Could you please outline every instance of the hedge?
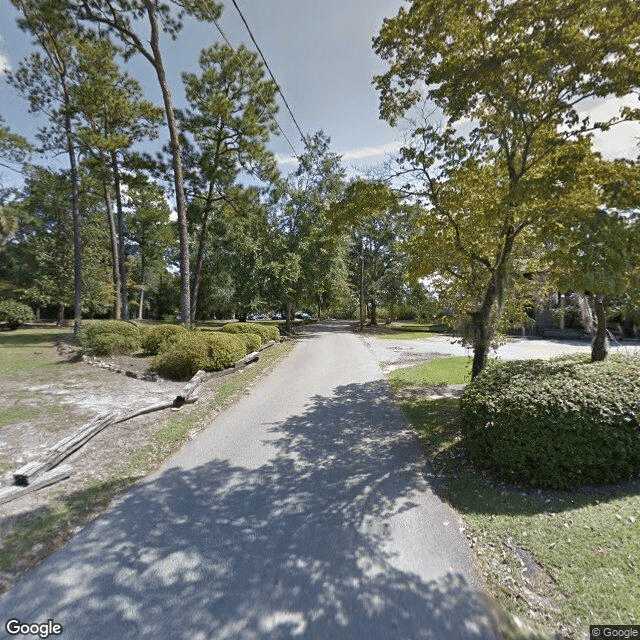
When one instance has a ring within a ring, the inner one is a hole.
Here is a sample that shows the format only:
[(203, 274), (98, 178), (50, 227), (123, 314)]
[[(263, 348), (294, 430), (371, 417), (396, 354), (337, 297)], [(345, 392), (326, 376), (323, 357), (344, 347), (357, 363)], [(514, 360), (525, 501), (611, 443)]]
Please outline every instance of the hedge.
[(604, 362), (591, 362), (587, 356), (571, 356), (546, 361), (540, 360), (496, 363), (482, 372), (464, 391), (461, 401), (461, 430), (468, 453), (477, 465), (494, 471), (507, 480), (548, 488), (569, 488), (586, 484), (610, 483), (640, 476), (640, 357), (610, 355)]
[(178, 336), (186, 332), (186, 330), (183, 326), (172, 324), (159, 325), (141, 328), (141, 345), (144, 352), (149, 355), (156, 355), (166, 348), (170, 342)]
[(215, 332), (185, 331), (176, 335), (157, 356), (153, 357), (150, 363), (152, 368), (165, 377), (176, 379), (187, 379), (191, 377), (199, 370), (211, 371), (224, 369), (230, 367), (247, 353), (246, 343), (237, 336)]
[(137, 326), (127, 321), (115, 320), (107, 320), (88, 324), (80, 332), (79, 340), (83, 348), (98, 355), (130, 355), (140, 350), (141, 335)]
[(259, 335), (263, 343), (273, 340), (279, 343), (280, 339), (280, 334), (277, 326), (245, 322), (244, 323), (238, 322), (236, 323), (230, 323), (226, 324), (222, 327), (222, 331), (230, 333), (251, 333)]

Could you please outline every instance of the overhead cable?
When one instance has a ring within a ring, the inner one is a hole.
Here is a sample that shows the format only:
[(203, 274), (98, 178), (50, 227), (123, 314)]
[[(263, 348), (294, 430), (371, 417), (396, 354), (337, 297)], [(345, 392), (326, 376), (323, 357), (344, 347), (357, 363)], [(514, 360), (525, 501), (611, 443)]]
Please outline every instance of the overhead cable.
[(261, 57), (271, 77), (276, 85), (277, 90), (281, 97), (298, 131), (302, 142), (306, 145), (305, 137), (293, 114), (293, 113), (287, 102), (275, 77), (262, 51), (253, 35), (253, 34), (245, 18), (236, 1), (237, 0), (232, 0), (233, 4), (238, 12), (250, 36), (252, 41)]
[[(250, 73), (242, 59), (237, 53), (235, 49), (221, 27), (217, 19), (213, 17), (214, 15), (209, 6), (206, 0), (204, 0), (204, 4), (208, 12), (211, 19), (225, 42), (234, 54), (249, 77), (251, 77)], [(299, 157), (294, 147), (284, 131), (275, 117), (273, 116), (274, 121), (282, 135), (291, 149), (294, 156), (299, 160)], [(259, 92), (260, 98), (267, 111), (269, 108), (261, 92)], [(270, 70), (268, 71), (276, 84), (277, 89), (284, 101), (284, 98)], [(302, 139), (304, 143), (304, 137)]]

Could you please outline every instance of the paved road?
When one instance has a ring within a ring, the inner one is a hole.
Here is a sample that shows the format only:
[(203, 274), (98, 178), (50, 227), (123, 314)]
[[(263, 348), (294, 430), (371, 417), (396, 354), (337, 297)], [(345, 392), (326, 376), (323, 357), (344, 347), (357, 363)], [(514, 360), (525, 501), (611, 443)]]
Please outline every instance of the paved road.
[(17, 618), (23, 622), (41, 622), (52, 619), (63, 626), (63, 638), (74, 640), (309, 639), (381, 640), (400, 639), (451, 640), (491, 639), (487, 611), (476, 593), (470, 553), (459, 530), (459, 517), (430, 490), (417, 441), (392, 401), (373, 353), (343, 325), (313, 327), (288, 358), (249, 395), (214, 420), (159, 471), (119, 499), (105, 515), (95, 521), (0, 598), (0, 619)]
[[(460, 345), (457, 339), (443, 335), (438, 335), (425, 339), (406, 340), (389, 338), (378, 338), (368, 335), (363, 339), (378, 361), (388, 370), (419, 361), (434, 355), (473, 355), (472, 350)], [(537, 338), (508, 338), (507, 342), (489, 355), (504, 360), (531, 359), (543, 359), (577, 353), (590, 353), (591, 349), (590, 344), (585, 341), (561, 340), (552, 340)], [(611, 353), (640, 354), (640, 346), (637, 341), (629, 341), (610, 347)]]

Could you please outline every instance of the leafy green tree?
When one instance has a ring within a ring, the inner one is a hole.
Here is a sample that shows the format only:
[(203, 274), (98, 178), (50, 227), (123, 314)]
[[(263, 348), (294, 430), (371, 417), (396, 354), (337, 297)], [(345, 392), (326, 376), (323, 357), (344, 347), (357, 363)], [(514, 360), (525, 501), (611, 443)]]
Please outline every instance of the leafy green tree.
[(636, 303), (640, 302), (638, 271), (640, 263), (640, 239), (638, 235), (637, 208), (640, 203), (638, 188), (640, 181), (639, 165), (625, 161), (613, 162), (597, 162), (594, 178), (597, 182), (597, 192), (601, 198), (600, 205), (594, 209), (579, 212), (571, 218), (571, 224), (554, 232), (549, 250), (550, 268), (559, 289), (588, 293), (593, 305), (593, 313), (586, 300), (582, 300), (583, 323), (593, 332), (592, 361), (600, 361), (606, 358), (608, 351), (606, 302), (624, 295), (630, 295)]
[(18, 229), (12, 241), (4, 247), (2, 265), (3, 277), (12, 283), (21, 298), (35, 307), (57, 307), (59, 322), (64, 321), (65, 309), (73, 298), (73, 245), (72, 222), (68, 208), (69, 192), (68, 175), (51, 172), (40, 168), (33, 168), (28, 176), (21, 196), (11, 203), (15, 215), (20, 221)]
[[(221, 6), (211, 0), (197, 0), (187, 3), (176, 1), (161, 3), (150, 0), (98, 0), (89, 3), (82, 0), (68, 0), (67, 5), (80, 20), (105, 27), (120, 39), (128, 55), (140, 54), (150, 63), (155, 72), (163, 98), (164, 111), (169, 134), (179, 237), (181, 292), (181, 314), (184, 322), (189, 323), (191, 314), (190, 293), (190, 246), (182, 159), (180, 153), (180, 135), (172, 96), (166, 73), (164, 58), (161, 46), (161, 33), (165, 31), (171, 38), (177, 38), (185, 14), (189, 14), (200, 20), (215, 20), (221, 15)], [(147, 22), (146, 30), (139, 22), (144, 18)]]
[(345, 271), (339, 266), (346, 258), (346, 247), (336, 243), (335, 236), (330, 233), (330, 222), (327, 216), (328, 208), (342, 197), (345, 185), (345, 173), (340, 156), (330, 151), (330, 138), (321, 131), (306, 137), (306, 152), (300, 156), (298, 168), (284, 182), (272, 214), (272, 223), (278, 234), (274, 247), (273, 272), (272, 282), (278, 291), (278, 297), (287, 311), (287, 330), (290, 330), (292, 315), (297, 304), (318, 302), (317, 292), (323, 292), (325, 298), (342, 285), (334, 279)]
[(411, 220), (410, 214), (416, 208), (402, 205), (401, 197), (384, 183), (355, 180), (348, 186), (342, 199), (331, 209), (330, 216), (337, 229), (348, 229), (352, 235), (350, 265), (358, 265), (358, 269), (352, 270), (352, 280), (360, 292), (360, 321), (362, 330), (364, 323), (364, 307), (367, 300), (370, 308), (370, 324), (375, 326), (377, 322), (377, 306), (379, 301), (387, 301), (392, 308), (399, 301), (405, 280), (406, 256), (400, 245), (406, 238)]
[[(100, 173), (111, 244), (111, 258), (115, 296), (114, 314), (117, 319), (129, 317), (129, 299), (127, 281), (122, 183), (123, 164), (127, 173), (127, 165), (134, 156), (131, 149), (134, 144), (157, 136), (157, 130), (162, 118), (162, 111), (144, 99), (139, 83), (122, 71), (116, 61), (119, 50), (105, 37), (97, 39), (88, 36), (81, 44), (82, 55), (73, 71), (74, 82), (71, 88), (71, 96), (80, 119), (77, 135), (81, 149), (92, 161), (95, 170)], [(114, 217), (113, 194), (117, 212), (117, 225)]]
[[(24, 137), (14, 133), (6, 126), (4, 119), (0, 115), (0, 166), (11, 171), (20, 173), (24, 172), (22, 168), (33, 148)], [(0, 231), (0, 243), (5, 235)], [(0, 229), (2, 228), (2, 223), (0, 218)]]
[(191, 294), (191, 322), (195, 321), (210, 217), (217, 202), (224, 201), (229, 202), (238, 191), (233, 189), (241, 172), (263, 182), (271, 183), (277, 179), (277, 168), (274, 156), (266, 147), (271, 135), (278, 131), (274, 117), (277, 111), (275, 83), (264, 79), (264, 67), (255, 54), (240, 46), (235, 52), (229, 45), (216, 45), (202, 51), (200, 57), (201, 74), (183, 73), (189, 107), (180, 118), (183, 134), (191, 137), (194, 142), (186, 156), (190, 159), (187, 179), (195, 198), (199, 201), (192, 209), (194, 226), (198, 226), (198, 247)]
[(135, 282), (134, 287), (139, 293), (136, 304), (138, 311), (138, 319), (142, 319), (148, 304), (148, 292), (159, 285), (167, 271), (165, 257), (172, 242), (173, 230), (170, 223), (170, 209), (163, 189), (158, 185), (150, 181), (140, 182), (128, 188), (129, 208), (127, 226), (128, 230), (127, 237), (131, 255), (135, 258)]
[(82, 254), (77, 149), (75, 134), (73, 101), (71, 95), (71, 71), (79, 42), (74, 23), (64, 11), (61, 3), (56, 0), (12, 0), (22, 15), (18, 22), (20, 28), (32, 34), (41, 50), (43, 55), (37, 52), (30, 55), (26, 61), (20, 64), (16, 73), (9, 76), (10, 83), (29, 100), (31, 112), (45, 114), (50, 120), (51, 128), (40, 130), (39, 138), (44, 150), (65, 150), (69, 161), (71, 189), (71, 204), (73, 231), (74, 265), (73, 279), (74, 285), (74, 309), (75, 331), (77, 331), (82, 317)]
[[(640, 6), (632, 0), (571, 0), (559, 4), (554, 0), (488, 0), (471, 4), (463, 0), (414, 0), (408, 8), (402, 7), (396, 16), (386, 20), (374, 42), (375, 51), (390, 65), (387, 71), (374, 80), (380, 93), (380, 115), (394, 126), (402, 116), (414, 121), (401, 154), (400, 174), (406, 178), (407, 190), (428, 204), (429, 215), (423, 219), (420, 247), (415, 249), (420, 276), (436, 275), (461, 296), (469, 319), (469, 336), (474, 348), (473, 377), (481, 371), (507, 303), (514, 303), (515, 297), (508, 295), (513, 277), (532, 269), (522, 264), (523, 257), (535, 257), (540, 243), (538, 230), (551, 219), (562, 226), (580, 192), (574, 169), (590, 152), (579, 139), (595, 129), (605, 129), (620, 121), (638, 117), (638, 112), (628, 109), (600, 124), (578, 114), (581, 103), (590, 98), (626, 95), (640, 87), (640, 66), (635, 52), (640, 44), (636, 26), (640, 17)], [(419, 259), (427, 251), (443, 259)], [(583, 174), (585, 189), (589, 191), (589, 178)], [(430, 112), (425, 102), (435, 105)], [(461, 136), (463, 126), (470, 132)]]

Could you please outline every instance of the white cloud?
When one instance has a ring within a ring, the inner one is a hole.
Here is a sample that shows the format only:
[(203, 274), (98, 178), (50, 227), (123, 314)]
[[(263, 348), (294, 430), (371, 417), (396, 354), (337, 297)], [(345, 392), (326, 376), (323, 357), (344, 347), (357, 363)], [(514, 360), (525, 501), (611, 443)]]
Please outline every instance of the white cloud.
[(297, 163), (297, 157), (290, 155), (279, 154), (275, 154), (276, 159), (279, 165), (289, 165)]
[(349, 150), (342, 153), (343, 160), (348, 161), (360, 160), (387, 155), (398, 151), (403, 144), (403, 143), (396, 141), (373, 146), (363, 147)]
[[(396, 141), (373, 146), (369, 146), (346, 150), (338, 153), (344, 161), (348, 162), (357, 161), (384, 156), (395, 152), (399, 150), (403, 143)], [(297, 163), (297, 158), (292, 155), (276, 154), (276, 159), (280, 165), (291, 165)]]
[[(600, 152), (606, 159), (623, 158), (636, 159), (640, 153), (640, 124), (635, 122), (617, 124), (605, 132), (598, 132), (594, 134), (594, 149)], [(621, 108), (627, 106), (637, 109), (640, 105), (636, 96), (627, 96), (622, 98), (613, 97), (590, 105), (579, 112), (581, 116), (589, 116), (592, 122), (605, 122), (615, 116), (619, 115)]]
[(11, 70), (10, 62), (8, 57), (4, 50), (3, 42), (0, 36), (0, 75), (4, 75)]

